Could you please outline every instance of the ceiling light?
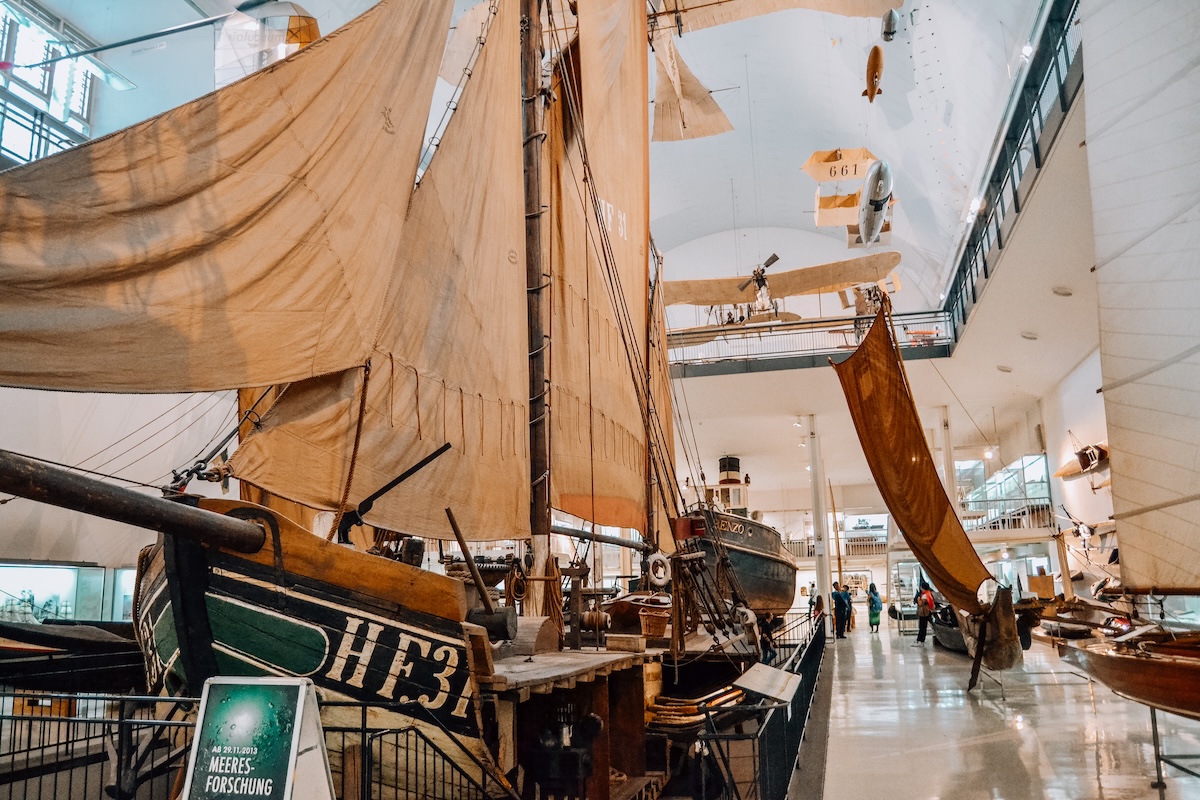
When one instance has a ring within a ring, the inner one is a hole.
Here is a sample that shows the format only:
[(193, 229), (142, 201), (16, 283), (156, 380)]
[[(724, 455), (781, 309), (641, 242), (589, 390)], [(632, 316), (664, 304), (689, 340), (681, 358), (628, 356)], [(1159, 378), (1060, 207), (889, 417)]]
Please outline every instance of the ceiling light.
[(1051, 291), (1054, 294), (1061, 297), (1070, 297), (1073, 295), (1073, 291), (1066, 287), (1060, 286), (1054, 286)]
[(1031, 341), (1036, 341), (1038, 338), (1038, 333), (1031, 331), (1022, 331), (1020, 334), (1021, 338)]
[(807, 470), (805, 471), (811, 471), (811, 465), (806, 465), (805, 469)]
[(1021, 52), (1021, 55), (1024, 60), (1029, 60), (1033, 52), (1033, 45), (1028, 42), (1023, 45)]
[(1011, 366), (1003, 365), (997, 365), (996, 368), (999, 371), (1003, 373), (1009, 373), (1013, 372), (1013, 368)]
[(984, 451), (984, 455), (985, 459), (991, 460), (994, 456), (993, 452), (990, 448)]

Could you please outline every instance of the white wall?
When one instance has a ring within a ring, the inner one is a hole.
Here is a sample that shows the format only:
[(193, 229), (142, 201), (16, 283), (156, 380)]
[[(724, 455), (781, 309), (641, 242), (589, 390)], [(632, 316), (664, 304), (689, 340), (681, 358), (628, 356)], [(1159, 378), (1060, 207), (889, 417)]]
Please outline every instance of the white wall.
[[(1095, 391), (1101, 386), (1100, 358), (1098, 349), (1088, 356), (1041, 400), (1049, 466), (1051, 473), (1075, 458), (1071, 435), (1083, 445), (1094, 444), (1107, 440), (1106, 420), (1102, 396)], [(1063, 503), (1072, 514), (1090, 523), (1105, 521), (1112, 513), (1111, 489), (1105, 488), (1093, 491), (1091, 485), (1108, 477), (1108, 469), (1089, 475), (1066, 480), (1051, 478), (1051, 490), (1056, 503)]]

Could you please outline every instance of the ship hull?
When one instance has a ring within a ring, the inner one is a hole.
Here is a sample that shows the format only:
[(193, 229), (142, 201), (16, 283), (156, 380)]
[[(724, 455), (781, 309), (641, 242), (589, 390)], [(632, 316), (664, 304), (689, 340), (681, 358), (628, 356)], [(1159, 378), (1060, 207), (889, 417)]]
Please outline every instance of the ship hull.
[(709, 569), (719, 576), (717, 549), (712, 542), (712, 537), (718, 537), (729, 558), (730, 564), (749, 608), (759, 614), (773, 613), (779, 615), (787, 612), (793, 604), (796, 588), (796, 563), (784, 546), (779, 534), (775, 529), (752, 520), (728, 514), (712, 513), (713, 523), (699, 543), (705, 552)]
[(1112, 641), (1092, 640), (1084, 642), (1063, 642), (1059, 647), (1060, 657), (1083, 670), (1091, 677), (1103, 683), (1118, 695), (1154, 708), (1200, 721), (1200, 643), (1193, 643), (1192, 648), (1179, 648), (1171, 654), (1120, 646)]
[[(224, 511), (268, 522), (268, 543), (260, 553), (246, 557), (168, 537), (141, 557), (135, 612), (138, 636), (152, 690), (198, 696), (205, 679), (214, 675), (310, 677), (326, 702), (321, 716), (325, 727), (355, 729), (363, 724), (361, 706), (338, 708), (337, 701), (366, 704), (368, 728), (414, 730), (417, 736), (398, 738), (401, 744), (387, 753), (376, 747), (372, 780), (396, 787), (398, 797), (438, 791), (403, 766), (420, 763), (417, 753), (403, 750), (430, 742), (454, 763), (488, 765), (493, 761), (481, 737), (477, 685), (469, 666), (468, 645), (462, 622), (454, 618), (464, 605), (452, 602), (459, 582), (426, 573), (433, 588), (422, 593), (409, 567), (329, 544), (268, 511), (251, 505), (218, 501)], [(339, 736), (329, 756), (336, 771), (346, 749), (361, 745), (353, 735)], [(450, 618), (396, 602), (407, 587), (419, 605), (444, 605)], [(392, 589), (378, 584), (390, 572), (396, 573)], [(489, 769), (496, 787), (504, 784), (497, 770)], [(446, 786), (447, 798), (463, 789)]]

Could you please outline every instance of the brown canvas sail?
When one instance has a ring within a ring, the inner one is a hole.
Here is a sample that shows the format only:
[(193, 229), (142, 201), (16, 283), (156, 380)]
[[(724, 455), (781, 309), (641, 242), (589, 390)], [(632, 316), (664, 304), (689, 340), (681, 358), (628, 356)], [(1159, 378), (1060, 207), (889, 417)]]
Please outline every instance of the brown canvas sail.
[(429, 107), (451, 3), (386, 0), (332, 35), (237, 83), (112, 135), (3, 174), (0, 184), (0, 385), (88, 391), (167, 392), (262, 386), (325, 374), (366, 362), (392, 278), (392, 259), (403, 230), (425, 125), (424, 109)]
[[(646, 527), (646, 453), (643, 405), (633, 381), (644, 380), (648, 274), (648, 144), (628, 149), (628, 131), (649, 130), (644, 10), (636, 4), (617, 0), (579, 4), (579, 44), (568, 51), (558, 75), (572, 74), (570, 81), (559, 79), (558, 101), (547, 110), (546, 163), (550, 212), (546, 215), (549, 269), (552, 281), (551, 454), (551, 504), (558, 509), (599, 524), (642, 529)], [(637, 356), (636, 376), (627, 349), (630, 338)], [(615, 305), (610, 290), (618, 294)]]
[(654, 50), (657, 76), (655, 91), (653, 141), (678, 141), (712, 136), (733, 130), (732, 124), (711, 94), (710, 90), (701, 83), (682, 60), (670, 29), (659, 29), (654, 36)]
[[(373, 345), (369, 378), (363, 367), (292, 384), (264, 418), (262, 429), (244, 442), (231, 461), (236, 476), (313, 508), (337, 510), (345, 492), (347, 476), (354, 473), (347, 504), (351, 507), (447, 441), (451, 449), (404, 483), (377, 500), (366, 521), (381, 527), (434, 538), (453, 539), (443, 508), (452, 508), (466, 536), (478, 540), (519, 538), (528, 534), (527, 376), (524, 327), (525, 305), (518, 30), (516, 4), (505, 3), (492, 23), (475, 68), (433, 162), (412, 197), (404, 231), (392, 263), (392, 279), (382, 304), (387, 311)], [(360, 401), (365, 387), (366, 399), (360, 432)]]
[(956, 607), (977, 615), (985, 610), (977, 596), (978, 587), (991, 576), (973, 548), (947, 496), (930, 453), (891, 331), (886, 300), (866, 337), (855, 352), (834, 367), (839, 378), (871, 472), (889, 510), (913, 552), (943, 595)]

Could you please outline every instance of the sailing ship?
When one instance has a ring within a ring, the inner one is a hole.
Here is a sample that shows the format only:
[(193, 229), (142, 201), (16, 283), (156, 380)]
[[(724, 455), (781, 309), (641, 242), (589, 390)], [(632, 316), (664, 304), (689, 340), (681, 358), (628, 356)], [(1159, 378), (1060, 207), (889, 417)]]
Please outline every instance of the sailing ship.
[[(495, 696), (507, 684), (491, 662), (497, 641), (519, 638), (510, 614), (472, 608), (482, 588), (334, 541), (353, 521), (414, 537), (452, 539), (449, 508), (470, 541), (532, 539), (533, 577), (546, 574), (551, 507), (600, 524), (640, 529), (650, 542), (675, 509), (669, 421), (667, 378), (661, 304), (650, 293), (645, 7), (622, 0), (587, 3), (551, 53), (551, 85), (543, 85), (538, 25), (526, 32), (517, 0), (493, 1), (453, 117), (418, 183), (421, 146), (452, 3), (383, 0), (360, 17), (279, 63), (193, 102), (71, 151), (7, 172), (0, 187), (8, 219), (0, 236), (0, 272), (8, 289), (0, 300), (1, 384), (30, 388), (117, 392), (252, 390), (272, 403), (244, 416), (250, 430), (216, 478), (232, 476), (264, 503), (170, 495), (179, 502), (155, 501), (5, 453), (2, 484), (12, 492), (157, 529), (166, 535), (140, 556), (134, 617), (152, 689), (194, 696), (212, 674), (310, 676), (326, 699), (365, 703), (376, 725), (416, 732), (375, 758), (376, 779), (421, 796), (461, 796), (461, 787), (424, 780), (411, 741), (430, 743), (455, 769), (474, 773), (472, 794), (511, 795), (518, 764), (535, 776), (540, 730), (555, 719), (545, 700), (529, 700), (532, 710)], [(610, 766), (646, 786), (641, 709), (614, 703), (586, 794), (606, 797)], [(640, 656), (599, 654), (603, 688), (640, 697)], [(305, 529), (319, 510), (337, 515), (326, 537)], [(348, 738), (330, 753), (334, 762), (369, 744)], [(597, 701), (589, 684), (587, 700), (559, 699), (580, 714)], [(574, 686), (578, 667), (541, 679)], [(485, 708), (505, 707), (500, 727), (485, 724)], [(544, 610), (531, 581), (526, 610)], [(327, 724), (341, 721), (336, 703), (324, 709)], [(553, 335), (554, 372), (546, 365)]]
[[(1094, 630), (1091, 638), (1060, 644), (1060, 654), (1123, 697), (1170, 712), (1200, 719), (1200, 639), (1195, 632), (1195, 612), (1200, 592), (1200, 475), (1195, 458), (1200, 437), (1196, 357), (1200, 339), (1191, 320), (1200, 283), (1195, 273), (1195, 189), (1188, 174), (1176, 170), (1151, 178), (1135, 171), (1139, 152), (1158, 147), (1194, 149), (1198, 138), (1193, 128), (1181, 137), (1177, 126), (1163, 123), (1171, 113), (1195, 114), (1196, 88), (1193, 81), (1145, 92), (1146, 81), (1165, 68), (1162, 53), (1185, 59), (1187, 36), (1165, 9), (1155, 8), (1146, 24), (1163, 25), (1164, 36), (1151, 45), (1132, 41), (1120, 13), (1109, 10), (1083, 19), (1089, 57), (1087, 118), (1090, 189), (1094, 223), (1100, 362), (1116, 546), (1119, 552), (1120, 586), (1106, 586), (1128, 611), (1128, 623), (1117, 630)], [(1106, 55), (1121, 52), (1120, 66), (1102, 67)], [(1167, 205), (1151, 202), (1154, 197), (1173, 198)]]
[[(911, 393), (901, 355), (893, 333), (889, 297), (881, 293), (881, 307), (860, 346), (842, 362), (833, 364), (841, 383), (858, 436), (871, 471), (887, 507), (913, 553), (939, 591), (954, 608), (967, 649), (979, 664), (996, 671), (1011, 668), (1020, 662), (1022, 650), (1011, 587), (997, 586), (990, 602), (981, 601), (978, 590), (986, 582), (994, 579), (973, 548), (939, 477)], [(1032, 608), (1022, 608), (1022, 626), (1036, 625), (1037, 612)]]

